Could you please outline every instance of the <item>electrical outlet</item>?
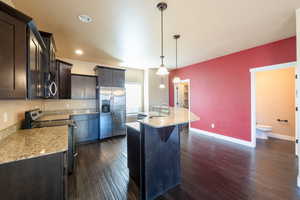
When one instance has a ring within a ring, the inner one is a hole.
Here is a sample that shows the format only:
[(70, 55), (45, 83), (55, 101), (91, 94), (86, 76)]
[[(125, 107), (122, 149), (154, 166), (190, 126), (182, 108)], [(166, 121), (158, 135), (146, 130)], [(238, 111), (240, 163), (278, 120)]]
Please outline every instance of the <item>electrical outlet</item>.
[(3, 121), (5, 124), (8, 120), (8, 116), (7, 112), (4, 112), (3, 117)]
[(213, 122), (211, 125), (211, 128), (215, 128), (215, 124)]

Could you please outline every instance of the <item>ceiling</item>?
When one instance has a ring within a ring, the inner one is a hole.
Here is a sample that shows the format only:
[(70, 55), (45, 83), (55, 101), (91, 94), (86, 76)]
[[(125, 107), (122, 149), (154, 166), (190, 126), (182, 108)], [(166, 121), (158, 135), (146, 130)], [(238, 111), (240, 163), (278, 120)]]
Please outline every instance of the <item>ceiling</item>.
[[(156, 7), (158, 0), (90, 0), (86, 1), (80, 0), (53, 0), (49, 1), (33, 0), (13, 0), (15, 7), (33, 17), (38, 26), (42, 30), (54, 33), (59, 56), (74, 59), (110, 65), (119, 65), (127, 67), (147, 68), (160, 66), (160, 14)], [(300, 7), (300, 0), (229, 0), (225, 1), (215, 0), (168, 0), (168, 8), (165, 13), (165, 47), (166, 65), (171, 68), (175, 66), (175, 42), (171, 35), (176, 34), (181, 34), (182, 38), (178, 42), (179, 66), (184, 66), (246, 49), (296, 35), (295, 9)], [(87, 14), (93, 18), (92, 23), (84, 24), (77, 19), (79, 14)], [(80, 56), (74, 54), (74, 49), (82, 49), (85, 53)]]

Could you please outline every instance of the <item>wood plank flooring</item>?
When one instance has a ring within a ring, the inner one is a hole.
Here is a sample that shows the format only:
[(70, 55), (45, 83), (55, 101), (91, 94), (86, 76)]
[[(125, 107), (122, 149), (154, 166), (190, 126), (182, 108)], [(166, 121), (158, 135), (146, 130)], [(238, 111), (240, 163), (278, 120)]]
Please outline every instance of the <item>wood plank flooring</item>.
[[(300, 190), (296, 188), (297, 165), (297, 160), (294, 154), (294, 144), (287, 141), (272, 139), (266, 141), (258, 140), (256, 149), (253, 149), (193, 133), (182, 133), (181, 144), (182, 183), (180, 187), (173, 189), (163, 196), (157, 199), (164, 200), (253, 200), (300, 200)], [(75, 173), (69, 177), (69, 187), (68, 191), (70, 200), (134, 200), (138, 199), (138, 188), (128, 176), (126, 149), (126, 137), (109, 139), (104, 142), (82, 145), (79, 148), (79, 154)]]

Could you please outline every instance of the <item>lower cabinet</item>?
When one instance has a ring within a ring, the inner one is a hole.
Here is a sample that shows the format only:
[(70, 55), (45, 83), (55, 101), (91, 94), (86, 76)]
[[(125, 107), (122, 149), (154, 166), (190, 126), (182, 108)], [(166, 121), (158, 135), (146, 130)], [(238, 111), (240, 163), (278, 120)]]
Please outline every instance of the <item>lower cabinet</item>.
[(52, 154), (34, 158), (22, 160), (0, 165), (0, 189), (1, 199), (18, 200), (31, 200), (35, 199), (44, 200), (62, 200), (66, 199), (67, 191), (67, 183), (66, 156), (66, 152), (62, 152), (60, 153)]
[(74, 135), (76, 138), (76, 142), (79, 143), (92, 141), (100, 139), (99, 138), (99, 114), (83, 114), (81, 115), (75, 115), (71, 116), (71, 119), (75, 121), (77, 126), (76, 130), (75, 128), (74, 131)]

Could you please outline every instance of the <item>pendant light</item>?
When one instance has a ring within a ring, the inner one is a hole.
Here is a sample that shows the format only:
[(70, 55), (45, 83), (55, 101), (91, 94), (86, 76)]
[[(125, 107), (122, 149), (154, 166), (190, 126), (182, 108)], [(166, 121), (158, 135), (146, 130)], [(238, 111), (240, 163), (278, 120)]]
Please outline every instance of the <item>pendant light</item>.
[[(176, 34), (178, 35), (174, 35), (173, 38), (175, 39), (176, 43), (176, 70), (178, 66), (178, 40), (180, 37), (180, 35)], [(180, 78), (177, 76), (176, 75), (173, 79), (173, 83), (176, 84), (180, 83)]]
[(156, 74), (161, 76), (168, 75), (169, 73), (167, 69), (164, 64), (164, 54), (163, 47), (164, 49), (163, 42), (163, 11), (167, 9), (167, 3), (163, 2), (161, 2), (157, 4), (157, 7), (161, 13), (161, 57), (160, 55), (161, 60), (161, 64), (159, 68), (156, 73)]

